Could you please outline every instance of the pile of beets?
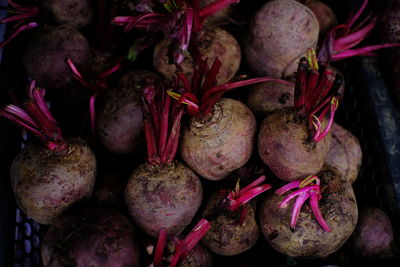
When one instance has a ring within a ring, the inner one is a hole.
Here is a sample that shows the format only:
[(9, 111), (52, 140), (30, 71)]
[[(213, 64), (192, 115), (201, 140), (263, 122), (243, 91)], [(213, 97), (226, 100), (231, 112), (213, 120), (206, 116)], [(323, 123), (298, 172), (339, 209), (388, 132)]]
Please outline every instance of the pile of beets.
[[(376, 17), (366, 14), (366, 0), (342, 23), (330, 7), (317, 0), (300, 1), (290, 0), (253, 1), (225, 0), (56, 0), (26, 1), (8, 0), (8, 15), (0, 21), (7, 24), (7, 32), (0, 46), (15, 59), (8, 73), (18, 70), (19, 88), (9, 91), (8, 103), (0, 109), (0, 117), (22, 127), (23, 145), (10, 167), (11, 184), (17, 204), (30, 217), (49, 228), (42, 239), (41, 252), (43, 266), (222, 266), (234, 255), (241, 255), (233, 266), (268, 266), (271, 248), (295, 260), (323, 258), (338, 251), (346, 242), (356, 255), (371, 258), (394, 257), (393, 236), (390, 219), (381, 210), (371, 207), (358, 207), (352, 185), (357, 178), (362, 159), (361, 146), (354, 135), (335, 122), (335, 114), (346, 96), (343, 76), (333, 63), (355, 56), (371, 56), (377, 49), (398, 47), (398, 43), (362, 45), (377, 23)], [(252, 261), (242, 255), (252, 255)]]

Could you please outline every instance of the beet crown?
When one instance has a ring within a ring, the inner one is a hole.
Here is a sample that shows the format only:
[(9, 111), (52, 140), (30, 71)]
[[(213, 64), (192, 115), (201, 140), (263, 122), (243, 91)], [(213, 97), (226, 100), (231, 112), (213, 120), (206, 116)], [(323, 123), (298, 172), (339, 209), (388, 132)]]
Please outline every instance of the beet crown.
[[(205, 219), (201, 219), (199, 222), (183, 240), (179, 240), (178, 238), (175, 238), (173, 243), (175, 248), (169, 267), (175, 267), (187, 257), (206, 233), (211, 227), (210, 223)], [(167, 233), (164, 228), (160, 232), (158, 240), (156, 247), (154, 259), (154, 267), (162, 267), (163, 255), (166, 244), (167, 238)]]
[(168, 0), (166, 1), (158, 0), (160, 12), (155, 12), (151, 10), (149, 4), (145, 5), (148, 8), (141, 8), (148, 12), (135, 16), (121, 16), (115, 17), (112, 21), (114, 24), (123, 26), (126, 33), (134, 28), (148, 30), (150, 34), (140, 39), (132, 47), (128, 57), (133, 60), (136, 58), (137, 53), (165, 38), (172, 39), (174, 48), (172, 54), (174, 63), (181, 63), (188, 52), (188, 50), (192, 35), (200, 30), (205, 19), (233, 3), (239, 2), (239, 0), (217, 0), (200, 9), (199, 0)]
[(273, 78), (264, 77), (242, 80), (231, 81), (221, 85), (217, 85), (217, 75), (222, 64), (220, 60), (217, 57), (210, 69), (205, 60), (204, 61), (198, 51), (193, 51), (194, 57), (197, 63), (194, 70), (191, 82), (189, 78), (184, 75), (183, 72), (178, 69), (177, 74), (177, 80), (184, 90), (183, 95), (172, 92), (169, 92), (170, 96), (181, 101), (188, 106), (188, 111), (191, 116), (201, 116), (210, 114), (213, 107), (223, 95), (225, 93), (233, 89), (258, 83), (270, 81), (274, 81), (291, 86), (294, 84), (291, 82)]
[(98, 95), (105, 92), (108, 88), (108, 79), (110, 75), (119, 70), (122, 66), (122, 58), (118, 60), (112, 67), (99, 74), (98, 77), (93, 78), (94, 82), (88, 82), (88, 80), (83, 77), (71, 59), (67, 58), (67, 64), (70, 69), (72, 73), (73, 78), (78, 82), (85, 87), (89, 89), (93, 92), (90, 98), (89, 102), (89, 106), (91, 122), (91, 129), (94, 134), (95, 126), (95, 101)]
[[(299, 62), (295, 86), (294, 99), (294, 106), (297, 117), (307, 118), (310, 132), (313, 141), (318, 142), (322, 140), (328, 133), (333, 123), (335, 113), (338, 107), (340, 98), (339, 89), (343, 82), (341, 77), (330, 70), (324, 65), (319, 66), (316, 58), (314, 50), (309, 50), (308, 53), (307, 58), (303, 57)], [(326, 126), (324, 120), (329, 111), (330, 115)]]
[(165, 87), (169, 85), (165, 82), (161, 82), (157, 87), (149, 85), (144, 88), (143, 97), (143, 112), (144, 128), (147, 147), (148, 162), (153, 165), (165, 164), (169, 164), (174, 160), (177, 150), (180, 132), (181, 119), (184, 109), (180, 102), (176, 101), (168, 96), (167, 91)]
[(44, 98), (45, 94), (45, 89), (39, 88), (35, 86), (35, 81), (32, 81), (29, 90), (29, 100), (21, 105), (15, 105), (11, 104), (6, 106), (3, 110), (0, 111), (0, 116), (6, 118), (15, 123), (21, 126), (38, 137), (45, 142), (50, 150), (65, 149), (64, 140), (62, 136), (60, 128), (58, 126), (56, 121), (50, 112), (48, 107)]
[(288, 195), (279, 205), (280, 208), (286, 208), (291, 200), (297, 197), (297, 198), (293, 207), (290, 228), (294, 230), (296, 226), (298, 217), (301, 209), (307, 199), (310, 199), (310, 203), (312, 211), (317, 221), (324, 230), (331, 233), (331, 229), (326, 222), (323, 217), (319, 208), (318, 202), (322, 197), (320, 187), (320, 179), (316, 176), (310, 176), (302, 180), (298, 180), (291, 182), (286, 185), (275, 191), (275, 194), (282, 195), (293, 189), (298, 188), (296, 191)]
[(362, 5), (355, 15), (349, 17), (346, 23), (337, 25), (330, 30), (322, 44), (318, 54), (318, 58), (321, 62), (328, 63), (332, 61), (337, 61), (356, 56), (369, 56), (374, 55), (374, 51), (384, 48), (399, 47), (400, 43), (389, 43), (377, 45), (373, 45), (352, 49), (367, 38), (375, 27), (379, 17), (370, 15), (356, 25), (355, 24), (365, 9), (368, 3), (368, 0), (364, 0)]

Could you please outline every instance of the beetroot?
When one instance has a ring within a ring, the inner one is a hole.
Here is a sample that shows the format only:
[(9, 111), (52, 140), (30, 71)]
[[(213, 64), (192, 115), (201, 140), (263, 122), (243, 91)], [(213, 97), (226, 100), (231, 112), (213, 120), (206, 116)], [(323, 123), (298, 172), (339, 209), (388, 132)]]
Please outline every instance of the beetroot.
[[(207, 59), (207, 63), (211, 65), (217, 57), (221, 60), (222, 64), (220, 71), (217, 76), (217, 83), (220, 84), (226, 83), (234, 77), (239, 68), (241, 59), (241, 53), (239, 45), (232, 35), (220, 28), (212, 27), (205, 27), (198, 35), (194, 41), (203, 59)], [(153, 66), (158, 71), (167, 79), (171, 79), (175, 76), (176, 69), (175, 65), (169, 63), (168, 56), (168, 48), (170, 43), (167, 39), (155, 46), (153, 57)], [(193, 74), (195, 61), (191, 56), (187, 56), (183, 62), (180, 65), (185, 75), (190, 78)]]
[(388, 256), (390, 254), (393, 240), (393, 231), (391, 222), (387, 214), (378, 208), (370, 207), (365, 207), (360, 212), (360, 217), (355, 231), (352, 237), (352, 247), (357, 254), (363, 257), (372, 258), (376, 258)]
[(165, 229), (171, 237), (180, 234), (191, 221), (200, 205), (202, 200), (202, 186), (197, 176), (186, 165), (174, 160), (177, 149), (180, 127), (180, 120), (183, 113), (183, 107), (177, 102), (168, 97), (165, 89), (169, 85), (161, 83), (157, 89), (151, 85), (144, 88), (144, 123), (146, 139), (148, 150), (148, 162), (136, 168), (129, 179), (125, 192), (125, 201), (128, 207), (131, 218), (148, 234), (154, 237), (158, 235), (161, 229)]
[(24, 57), (24, 65), (29, 76), (37, 81), (39, 85), (49, 88), (58, 88), (70, 82), (72, 78), (66, 60), (68, 58), (72, 60), (78, 68), (84, 72), (88, 66), (90, 58), (90, 49), (87, 41), (83, 35), (73, 27), (64, 25), (57, 27), (48, 26), (37, 32), (26, 49)]
[(91, 21), (93, 16), (92, 2), (89, 0), (43, 0), (41, 4), (43, 9), (47, 12), (49, 16), (57, 22), (61, 24), (68, 24), (72, 26), (77, 28), (81, 28), (88, 25)]
[(181, 157), (189, 166), (199, 174), (204, 177), (211, 180), (219, 180), (224, 178), (232, 171), (245, 164), (251, 156), (256, 127), (256, 122), (253, 114), (246, 106), (238, 101), (231, 99), (223, 98), (214, 106), (211, 114), (206, 116), (192, 118), (184, 132), (182, 139), (181, 150)]
[(350, 132), (345, 129), (338, 124), (334, 123), (332, 127), (332, 142), (325, 162), (330, 165), (336, 168), (341, 173), (341, 178), (352, 184), (357, 178), (359, 170), (361, 166), (362, 160), (362, 151), (358, 139)]
[(53, 266), (102, 266), (106, 267), (129, 266), (140, 266), (140, 255), (135, 232), (130, 222), (122, 215), (112, 210), (103, 208), (88, 206), (64, 215), (55, 222), (46, 233), (42, 243), (41, 252), (44, 266), (48, 267)]
[(255, 73), (262, 75), (266, 75), (278, 78), (293, 76), (296, 70), (299, 59), (305, 55), (308, 49), (316, 48), (318, 37), (319, 27), (317, 19), (311, 10), (305, 6), (293, 0), (274, 0), (266, 3), (256, 14), (250, 27), (249, 36), (245, 46), (245, 53), (248, 64)]
[[(338, 93), (341, 83), (340, 78), (328, 69), (323, 66), (319, 69), (315, 66), (307, 65), (305, 57), (300, 61), (297, 76), (294, 98), (295, 109), (289, 109), (279, 110), (268, 116), (262, 123), (258, 139), (258, 147), (259, 153), (263, 161), (274, 173), (278, 178), (289, 181), (315, 174), (322, 168), (330, 146), (331, 141), (329, 131), (332, 124), (335, 112), (338, 106)], [(330, 113), (327, 122), (325, 118), (328, 112)]]
[(188, 78), (181, 72), (177, 73), (178, 79), (181, 83), (185, 91), (183, 95), (177, 94), (169, 94), (188, 106), (189, 114), (193, 116), (184, 131), (181, 147), (181, 157), (191, 168), (204, 177), (211, 180), (219, 180), (224, 178), (232, 171), (243, 166), (250, 157), (252, 152), (256, 123), (254, 116), (248, 108), (240, 102), (232, 99), (223, 99), (218, 101), (224, 93), (235, 88), (252, 84), (268, 81), (274, 79), (268, 78), (258, 78), (241, 81), (231, 82), (217, 86), (217, 74), (222, 64), (217, 58), (210, 69), (204, 61), (198, 58), (198, 68), (195, 69), (191, 84)]
[(95, 156), (91, 150), (83, 141), (76, 139), (63, 139), (56, 122), (47, 108), (44, 98), (44, 90), (34, 87), (34, 82), (31, 87), (31, 99), (21, 107), (8, 105), (0, 115), (16, 122), (41, 139), (43, 143), (30, 142), (17, 156), (12, 163), (10, 172), (11, 182), (18, 205), (26, 214), (42, 224), (50, 224), (60, 215), (73, 205), (90, 197), (92, 193), (96, 171), (96, 161)]
[(260, 185), (265, 179), (264, 175), (240, 191), (237, 183), (235, 190), (230, 192), (222, 191), (217, 192), (212, 195), (203, 213), (204, 218), (209, 218), (211, 229), (207, 232), (202, 240), (203, 244), (212, 251), (218, 254), (228, 256), (236, 255), (248, 250), (254, 246), (258, 239), (260, 231), (255, 218), (255, 201), (249, 202), (252, 198), (269, 189), (271, 185)]
[[(316, 176), (311, 176), (306, 179), (292, 182), (277, 190), (274, 195), (270, 195), (263, 201), (260, 212), (260, 222), (261, 228), (267, 241), (273, 248), (282, 253), (292, 257), (301, 258), (318, 258), (326, 256), (338, 250), (348, 239), (356, 227), (358, 213), (355, 196), (351, 186), (349, 183), (341, 181), (340, 176), (334, 168), (325, 168)], [(289, 195), (284, 195), (286, 192), (296, 188), (300, 188)], [(309, 198), (311, 209), (308, 207), (302, 207)], [(298, 198), (294, 201), (292, 201), (294, 197)], [(314, 216), (309, 214), (314, 213)]]
[(316, 1), (312, 0), (313, 1), (307, 1), (303, 4), (306, 6), (313, 12), (316, 17), (318, 21), (320, 30), (319, 33), (320, 36), (324, 36), (326, 32), (327, 32), (333, 27), (338, 24), (338, 21), (336, 15), (328, 5), (320, 1)]
[(141, 95), (145, 86), (158, 82), (158, 76), (148, 71), (132, 71), (122, 77), (114, 88), (110, 88), (106, 93), (99, 110), (96, 123), (96, 130), (99, 137), (104, 146), (109, 150), (115, 153), (127, 154), (139, 150), (144, 141), (143, 130), (143, 119), (141, 107)]
[(275, 81), (271, 81), (252, 86), (248, 94), (246, 101), (247, 106), (256, 114), (267, 115), (273, 111), (281, 109), (287, 107), (292, 107), (294, 103), (294, 85), (287, 85), (279, 83)]

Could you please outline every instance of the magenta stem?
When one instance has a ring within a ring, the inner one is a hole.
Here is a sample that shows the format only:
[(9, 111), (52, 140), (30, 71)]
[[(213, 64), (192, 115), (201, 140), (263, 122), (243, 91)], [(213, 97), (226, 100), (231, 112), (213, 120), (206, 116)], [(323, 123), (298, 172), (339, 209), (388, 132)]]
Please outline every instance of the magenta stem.
[(310, 191), (310, 202), (312, 210), (315, 216), (317, 221), (325, 231), (330, 232), (331, 232), (331, 229), (326, 222), (323, 217), (319, 208), (318, 202), (319, 198), (319, 193), (318, 193), (314, 191)]
[(97, 95), (97, 92), (90, 97), (89, 105), (90, 107), (91, 128), (92, 134), (96, 133), (95, 132), (95, 125), (96, 115), (95, 110), (96, 112), (95, 103)]
[(201, 22), (202, 21), (208, 17), (227, 7), (232, 4), (241, 2), (239, 1), (241, 0), (215, 0), (215, 1), (211, 3), (200, 9), (199, 15), (200, 17)]
[(10, 35), (7, 39), (0, 43), (0, 49), (2, 48), (12, 40), (16, 37), (22, 32), (30, 29), (38, 27), (38, 24), (36, 22), (32, 22), (30, 23), (29, 23), (20, 27)]
[(177, 266), (179, 262), (181, 262), (187, 257), (197, 244), (207, 232), (211, 227), (210, 223), (205, 219), (201, 219), (201, 220), (193, 229), (185, 239), (177, 244), (173, 257), (169, 266), (173, 267)]
[(156, 247), (154, 258), (154, 267), (162, 267), (163, 255), (164, 250), (166, 245), (167, 233), (167, 232), (163, 227), (160, 231)]
[(259, 185), (263, 182), (265, 181), (266, 177), (265, 175), (262, 175), (250, 184), (245, 187), (241, 190), (239, 191), (238, 196), (241, 196), (242, 195), (251, 189)]
[(274, 193), (278, 195), (282, 195), (291, 190), (299, 187), (301, 183), (301, 181), (297, 180), (295, 181), (293, 181), (287, 184), (274, 192)]
[(362, 48), (347, 50), (347, 51), (332, 55), (332, 61), (337, 61), (351, 57), (356, 56), (361, 56), (371, 52), (374, 51), (381, 49), (386, 48), (400, 47), (400, 43), (389, 43), (385, 44), (367, 46)]
[(318, 185), (314, 185), (312, 186), (308, 186), (300, 189), (290, 194), (281, 202), (279, 206), (280, 208), (284, 208), (287, 207), (289, 202), (294, 198), (302, 194), (311, 190), (316, 190), (320, 187)]
[(293, 229), (295, 229), (297, 222), (298, 217), (300, 213), (302, 207), (305, 202), (309, 197), (310, 196), (308, 192), (306, 192), (301, 194), (300, 194), (298, 198), (297, 198), (293, 207), (291, 218), (290, 228)]
[(363, 4), (362, 5), (355, 15), (345, 24), (350, 28), (361, 15), (366, 7), (368, 3), (368, 0), (364, 0)]

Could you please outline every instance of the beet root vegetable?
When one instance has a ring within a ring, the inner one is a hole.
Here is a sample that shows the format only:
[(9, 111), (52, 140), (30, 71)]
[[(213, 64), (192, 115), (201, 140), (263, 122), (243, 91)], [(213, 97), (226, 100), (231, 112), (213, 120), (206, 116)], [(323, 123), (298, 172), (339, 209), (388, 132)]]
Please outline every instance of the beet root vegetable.
[[(205, 27), (194, 40), (195, 44), (203, 58), (207, 60), (208, 65), (212, 64), (216, 58), (220, 59), (222, 63), (221, 69), (217, 76), (217, 83), (220, 84), (226, 83), (234, 77), (239, 68), (241, 60), (241, 53), (239, 45), (233, 36), (221, 28), (209, 27)], [(153, 67), (167, 79), (172, 79), (175, 75), (176, 69), (175, 65), (169, 64), (168, 53), (168, 48), (170, 44), (169, 40), (165, 40), (155, 46), (153, 57)], [(188, 55), (180, 65), (184, 74), (188, 77), (192, 77), (195, 63), (192, 57)]]
[(155, 237), (158, 235), (161, 228), (166, 229), (169, 235), (179, 235), (191, 221), (202, 201), (202, 188), (199, 178), (187, 166), (177, 161), (175, 161), (170, 164), (162, 167), (155, 165), (147, 164), (139, 166), (132, 174), (125, 190), (125, 201), (128, 206), (130, 214), (135, 223), (151, 236)]
[(20, 106), (8, 105), (0, 115), (22, 126), (27, 130), (40, 138), (43, 143), (32, 142), (22, 149), (12, 163), (10, 173), (11, 182), (17, 203), (26, 214), (42, 224), (50, 224), (60, 215), (73, 205), (90, 197), (92, 193), (96, 174), (96, 161), (94, 153), (83, 141), (76, 139), (63, 139), (57, 123), (48, 110), (44, 97), (44, 89), (34, 88), (34, 81), (31, 86), (30, 101)]
[(279, 83), (275, 81), (271, 81), (269, 82), (261, 83), (252, 86), (248, 94), (246, 101), (247, 106), (256, 114), (267, 115), (272, 112), (286, 107), (292, 107), (294, 103), (294, 84), (292, 86)]
[(140, 252), (138, 247), (134, 229), (129, 221), (123, 216), (115, 211), (103, 208), (89, 206), (67, 214), (58, 219), (50, 228), (45, 235), (42, 245), (41, 251), (43, 262), (45, 267), (58, 266), (109, 266), (113, 267), (122, 266), (140, 266)]
[(70, 26), (63, 25), (58, 27), (49, 26), (42, 29), (34, 36), (27, 48), (24, 55), (24, 65), (29, 76), (38, 82), (40, 86), (53, 89), (65, 85), (73, 79), (66, 61), (67, 58), (71, 59), (79, 69), (85, 71), (90, 60), (90, 48), (88, 43), (84, 36), (77, 30)]
[[(318, 258), (326, 256), (338, 250), (348, 239), (356, 227), (358, 214), (356, 200), (351, 185), (346, 182), (342, 182), (339, 175), (335, 169), (325, 168), (317, 175), (320, 179), (320, 185), (312, 183), (302, 187), (301, 181), (297, 182), (300, 188), (297, 192), (303, 192), (297, 194), (297, 199), (292, 201), (293, 197), (284, 195), (277, 195), (278, 191), (274, 195), (270, 195), (263, 200), (260, 211), (260, 225), (263, 233), (268, 243), (279, 252), (292, 257), (301, 258)], [(310, 200), (311, 204), (311, 209), (307, 207), (301, 207), (312, 193), (315, 203)], [(322, 198), (318, 208), (319, 193)], [(282, 187), (281, 192), (284, 188), (288, 189), (289, 185)], [(312, 211), (315, 216), (310, 215)]]
[(110, 88), (106, 93), (103, 99), (103, 103), (99, 110), (96, 122), (96, 131), (103, 145), (111, 152), (123, 154), (131, 153), (139, 149), (144, 140), (143, 131), (143, 118), (141, 106), (141, 97), (144, 87), (148, 84), (157, 82), (158, 76), (148, 71), (132, 71), (122, 77), (114, 88)]
[(352, 184), (357, 178), (359, 170), (361, 166), (362, 160), (362, 151), (358, 140), (353, 134), (337, 124), (335, 122), (332, 127), (332, 142), (325, 162), (330, 165), (336, 168), (340, 172), (341, 178)]
[(320, 36), (324, 36), (326, 32), (327, 32), (336, 25), (338, 24), (338, 20), (335, 14), (330, 7), (326, 4), (320, 1), (309, 1), (303, 4), (308, 7), (314, 14), (316, 17), (318, 21), (320, 30), (319, 33)]
[(202, 201), (202, 186), (200, 180), (193, 171), (184, 164), (174, 160), (177, 151), (180, 128), (180, 121), (183, 114), (183, 108), (180, 103), (170, 98), (165, 89), (168, 84), (161, 83), (157, 88), (150, 85), (145, 87), (143, 97), (143, 107), (146, 142), (148, 150), (147, 163), (136, 168), (129, 179), (125, 192), (125, 199), (131, 218), (148, 234), (154, 237), (158, 235), (161, 229), (165, 229), (171, 237), (181, 233), (193, 218)]
[(256, 129), (256, 122), (253, 114), (245, 105), (238, 101), (232, 99), (222, 98), (213, 108), (212, 113), (206, 116), (192, 118), (184, 132), (181, 145), (181, 157), (192, 169), (205, 178), (212, 180), (219, 180), (225, 178), (229, 173), (245, 164), (249, 159), (253, 150), (253, 142)]
[(372, 258), (383, 257), (391, 252), (391, 247), (393, 240), (393, 231), (391, 222), (387, 214), (378, 208), (370, 207), (365, 207), (360, 212), (359, 221), (352, 237), (352, 247), (357, 254), (363, 257)]
[(248, 39), (245, 46), (245, 52), (247, 63), (254, 72), (261, 75), (266, 75), (278, 78), (293, 76), (295, 72), (300, 58), (306, 55), (307, 49), (316, 48), (318, 40), (319, 25), (317, 19), (311, 10), (305, 6), (293, 0), (276, 0), (267, 2), (256, 14), (250, 29)]
[(91, 22), (93, 15), (93, 11), (92, 4), (90, 0), (43, 0), (42, 3), (42, 8), (47, 12), (49, 16), (57, 22), (61, 24), (68, 24), (76, 28), (81, 28), (87, 26)]
[(341, 79), (330, 70), (322, 66), (319, 69), (315, 64), (316, 60), (315, 55), (309, 55), (308, 64), (306, 58), (301, 59), (297, 73), (296, 83), (294, 95), (294, 109), (286, 108), (275, 112), (265, 118), (261, 126), (258, 138), (258, 150), (261, 157), (264, 162), (274, 173), (278, 178), (289, 181), (315, 174), (322, 168), (331, 144), (330, 129), (332, 125), (335, 113), (338, 106), (339, 89), (341, 85)]
[(210, 220), (211, 228), (202, 239), (202, 243), (208, 248), (215, 253), (226, 256), (230, 256), (239, 254), (252, 248), (259, 238), (260, 230), (255, 218), (256, 204), (254, 201), (248, 202), (253, 198), (272, 187), (266, 184), (260, 185), (265, 179), (264, 175), (255, 181), (250, 185), (239, 191), (238, 182), (235, 190), (228, 192), (224, 190), (214, 193), (207, 204), (202, 216)]
[(322, 168), (328, 153), (331, 143), (331, 138), (329, 135), (320, 142), (316, 143), (309, 140), (309, 135), (306, 122), (297, 122), (292, 109), (282, 109), (271, 114), (262, 122), (258, 139), (258, 147), (260, 155), (262, 159), (274, 173), (278, 178), (289, 181), (317, 173)]

